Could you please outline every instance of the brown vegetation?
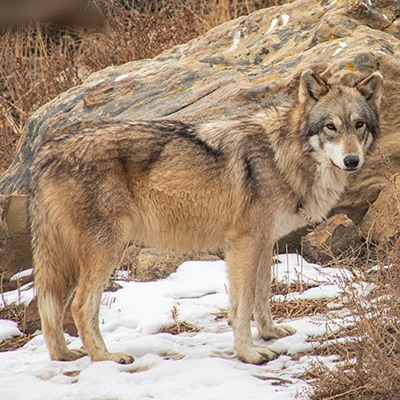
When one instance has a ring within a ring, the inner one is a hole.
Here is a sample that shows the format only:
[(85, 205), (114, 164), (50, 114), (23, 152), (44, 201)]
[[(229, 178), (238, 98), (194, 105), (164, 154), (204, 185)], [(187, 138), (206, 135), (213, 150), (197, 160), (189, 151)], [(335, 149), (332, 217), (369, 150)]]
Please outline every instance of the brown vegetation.
[[(389, 250), (378, 249), (381, 255), (374, 259), (369, 258), (368, 262), (361, 266), (354, 267), (353, 272), (358, 278), (359, 282), (350, 283), (345, 281), (341, 282), (343, 293), (343, 300), (348, 311), (351, 322), (351, 330), (345, 334), (351, 341), (331, 345), (327, 353), (328, 339), (322, 339), (321, 343), (325, 346), (325, 352), (317, 351), (320, 355), (336, 354), (339, 358), (336, 367), (332, 369), (327, 368), (323, 363), (318, 363), (310, 373), (314, 392), (311, 397), (314, 400), (342, 399), (349, 400), (359, 400), (363, 399), (384, 400), (397, 399), (400, 386), (400, 322), (399, 318), (400, 312), (400, 273), (398, 255), (400, 247), (400, 243), (398, 239)], [(371, 284), (372, 291), (365, 297), (360, 291), (361, 288)], [(344, 332), (339, 332), (334, 338), (342, 337)], [(331, 337), (328, 343), (332, 343)]]

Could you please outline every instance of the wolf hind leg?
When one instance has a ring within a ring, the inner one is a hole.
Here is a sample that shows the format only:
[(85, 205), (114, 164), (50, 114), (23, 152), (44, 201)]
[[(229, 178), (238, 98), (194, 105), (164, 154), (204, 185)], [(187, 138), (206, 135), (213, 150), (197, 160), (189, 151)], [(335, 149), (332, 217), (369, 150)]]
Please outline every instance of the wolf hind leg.
[(294, 334), (297, 331), (289, 325), (274, 323), (270, 307), (271, 277), (272, 245), (265, 247), (258, 267), (256, 285), (255, 303), (254, 314), (259, 333), (260, 336), (265, 340), (276, 339)]
[(84, 265), (81, 269), (81, 274), (77, 289), (71, 307), (74, 320), (79, 332), (85, 350), (93, 361), (100, 361), (111, 360), (121, 364), (130, 364), (135, 360), (132, 356), (122, 353), (110, 353), (107, 349), (99, 328), (99, 310), (102, 294), (110, 275), (118, 260), (118, 257), (112, 258), (108, 253), (97, 250), (97, 254), (90, 253), (85, 255)]
[(59, 274), (57, 278), (53, 277), (46, 272), (46, 278), (44, 282), (41, 278), (39, 271), (35, 277), (35, 283), (37, 291), (38, 307), (41, 320), (42, 331), (48, 348), (51, 360), (64, 361), (73, 361), (86, 355), (86, 352), (80, 349), (68, 349), (63, 330), (63, 322), (65, 309), (69, 301), (74, 288), (62, 274)]

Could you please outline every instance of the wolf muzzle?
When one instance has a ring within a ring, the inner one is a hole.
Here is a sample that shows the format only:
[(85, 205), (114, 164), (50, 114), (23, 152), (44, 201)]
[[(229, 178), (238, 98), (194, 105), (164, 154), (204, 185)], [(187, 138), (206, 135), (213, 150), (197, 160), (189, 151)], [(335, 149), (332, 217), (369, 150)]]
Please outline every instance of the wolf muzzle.
[(358, 169), (360, 162), (360, 160), (358, 156), (352, 155), (347, 155), (343, 160), (344, 166), (345, 166), (347, 170), (354, 170)]

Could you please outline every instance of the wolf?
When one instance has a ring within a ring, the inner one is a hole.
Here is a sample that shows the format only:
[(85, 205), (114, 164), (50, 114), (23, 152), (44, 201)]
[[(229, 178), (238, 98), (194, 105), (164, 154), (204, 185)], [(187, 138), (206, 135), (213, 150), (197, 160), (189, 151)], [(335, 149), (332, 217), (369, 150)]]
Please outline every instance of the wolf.
[[(296, 333), (291, 326), (273, 322), (269, 303), (273, 244), (280, 238), (310, 221), (320, 222), (337, 202), (345, 188), (350, 174), (360, 169), (380, 133), (379, 116), (383, 79), (378, 70), (353, 85), (331, 84), (308, 68), (300, 75), (297, 97), (280, 105), (271, 105), (262, 112), (236, 119), (202, 123), (187, 123), (176, 120), (163, 120), (99, 123), (72, 135), (66, 134), (44, 144), (38, 153), (31, 171), (29, 209), (35, 281), (43, 333), (52, 360), (74, 360), (88, 354), (93, 361), (111, 360), (121, 363), (132, 363), (132, 355), (108, 352), (99, 329), (99, 306), (103, 290), (128, 241), (135, 240), (166, 250), (182, 251), (195, 250), (224, 250), (228, 267), (230, 307), (229, 322), (233, 329), (235, 350), (238, 358), (248, 363), (259, 364), (275, 358), (277, 354), (266, 346), (253, 343), (250, 322), (253, 314), (261, 338), (267, 341)], [(63, 332), (64, 309), (72, 298), (71, 310), (83, 344), (82, 349), (68, 349)]]

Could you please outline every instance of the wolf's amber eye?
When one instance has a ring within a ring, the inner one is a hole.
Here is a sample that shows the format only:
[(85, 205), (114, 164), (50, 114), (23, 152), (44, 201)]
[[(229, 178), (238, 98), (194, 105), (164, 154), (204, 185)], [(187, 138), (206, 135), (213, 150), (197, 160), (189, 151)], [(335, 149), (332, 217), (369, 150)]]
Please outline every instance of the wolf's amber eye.
[(362, 128), (364, 126), (364, 122), (362, 121), (357, 121), (355, 125), (357, 129)]
[(336, 128), (334, 124), (333, 123), (329, 123), (325, 126), (330, 130), (336, 130)]

